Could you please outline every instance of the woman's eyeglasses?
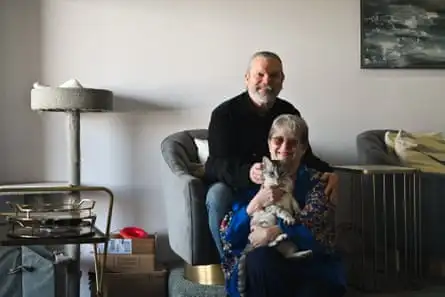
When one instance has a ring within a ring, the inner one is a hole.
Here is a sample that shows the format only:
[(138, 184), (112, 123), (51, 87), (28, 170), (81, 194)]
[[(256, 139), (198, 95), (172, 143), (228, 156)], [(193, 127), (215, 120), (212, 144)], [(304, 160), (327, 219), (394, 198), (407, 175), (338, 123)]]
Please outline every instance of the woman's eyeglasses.
[(275, 136), (271, 137), (271, 140), (274, 145), (279, 146), (283, 145), (283, 143), (291, 147), (297, 147), (300, 142), (300, 141), (294, 138), (287, 138), (283, 136)]

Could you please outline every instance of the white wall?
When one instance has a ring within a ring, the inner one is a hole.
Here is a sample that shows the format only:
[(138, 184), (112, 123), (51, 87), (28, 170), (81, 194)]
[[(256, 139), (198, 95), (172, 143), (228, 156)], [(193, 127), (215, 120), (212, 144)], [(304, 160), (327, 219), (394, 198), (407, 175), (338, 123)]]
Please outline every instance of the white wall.
[[(82, 117), (83, 182), (110, 186), (118, 196), (113, 222), (113, 229), (128, 225), (138, 225), (150, 231), (165, 232), (163, 200), (160, 184), (162, 177), (158, 173), (163, 163), (160, 153), (160, 141), (170, 133), (184, 129), (206, 127), (211, 109), (224, 100), (243, 91), (243, 76), (248, 58), (256, 50), (265, 49), (275, 51), (283, 58), (287, 77), (282, 95), (298, 107), (311, 126), (311, 141), (315, 151), (325, 159), (334, 163), (355, 162), (355, 135), (366, 129), (393, 127), (414, 130), (444, 131), (445, 121), (442, 115), (443, 71), (366, 71), (359, 68), (359, 0), (281, 0), (269, 1), (247, 0), (241, 1), (205, 0), (122, 1), (114, 0), (41, 0), (40, 11), (36, 0), (0, 0), (0, 50), (1, 142), (0, 147), (2, 168), (0, 177), (4, 180), (63, 180), (67, 178), (64, 115), (51, 114), (36, 115), (29, 110), (29, 91), (34, 80), (55, 85), (74, 77), (86, 86), (111, 89), (115, 93), (117, 111), (109, 114), (87, 114)], [(169, 258), (168, 253), (163, 253), (162, 258)]]
[(44, 138), (42, 122), (37, 114), (32, 112), (29, 107), (29, 97), (30, 87), (35, 79), (41, 75), (41, 32), (40, 1), (28, 1), (0, 0), (0, 138), (0, 182), (25, 182), (40, 179), (44, 176), (45, 161), (44, 156)]

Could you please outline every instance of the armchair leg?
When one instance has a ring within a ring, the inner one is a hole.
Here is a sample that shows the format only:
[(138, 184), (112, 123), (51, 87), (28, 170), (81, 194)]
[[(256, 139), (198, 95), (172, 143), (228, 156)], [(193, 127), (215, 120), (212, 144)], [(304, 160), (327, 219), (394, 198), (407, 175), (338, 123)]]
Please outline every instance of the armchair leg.
[(189, 281), (203, 285), (224, 285), (224, 276), (222, 270), (221, 265), (217, 264), (207, 265), (198, 265), (194, 266), (187, 263), (185, 263), (184, 275), (185, 279), (189, 280)]

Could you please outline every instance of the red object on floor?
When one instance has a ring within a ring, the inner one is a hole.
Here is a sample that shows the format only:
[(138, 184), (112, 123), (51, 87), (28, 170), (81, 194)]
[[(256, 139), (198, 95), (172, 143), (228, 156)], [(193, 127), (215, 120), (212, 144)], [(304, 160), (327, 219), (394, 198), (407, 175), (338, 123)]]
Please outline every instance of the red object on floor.
[(120, 230), (120, 235), (124, 238), (128, 239), (139, 238), (144, 238), (148, 237), (148, 233), (143, 230), (142, 228), (136, 227), (126, 227)]

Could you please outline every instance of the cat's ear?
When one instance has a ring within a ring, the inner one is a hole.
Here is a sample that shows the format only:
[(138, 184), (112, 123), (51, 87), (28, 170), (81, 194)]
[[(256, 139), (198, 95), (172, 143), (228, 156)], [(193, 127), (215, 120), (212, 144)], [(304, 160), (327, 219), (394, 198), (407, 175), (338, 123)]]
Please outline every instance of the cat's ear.
[(272, 166), (272, 162), (267, 156), (263, 156), (262, 160), (263, 166), (267, 168)]

